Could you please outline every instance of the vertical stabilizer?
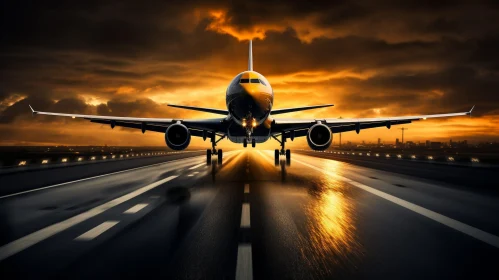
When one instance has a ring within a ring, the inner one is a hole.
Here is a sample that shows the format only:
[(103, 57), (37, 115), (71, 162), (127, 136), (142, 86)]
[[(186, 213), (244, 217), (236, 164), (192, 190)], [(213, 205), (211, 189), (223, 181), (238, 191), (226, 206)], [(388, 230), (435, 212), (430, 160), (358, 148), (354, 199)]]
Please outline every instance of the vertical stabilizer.
[(249, 43), (249, 52), (248, 65), (248, 69), (249, 71), (253, 71), (253, 63), (252, 46), (252, 40), (250, 40)]

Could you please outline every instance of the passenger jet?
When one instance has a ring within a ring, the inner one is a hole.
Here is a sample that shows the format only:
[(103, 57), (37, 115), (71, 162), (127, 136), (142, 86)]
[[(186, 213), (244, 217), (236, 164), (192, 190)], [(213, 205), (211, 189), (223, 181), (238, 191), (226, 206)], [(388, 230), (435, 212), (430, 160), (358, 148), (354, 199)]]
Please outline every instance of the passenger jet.
[(258, 143), (264, 143), (272, 137), (280, 143), (280, 149), (275, 149), (275, 164), (279, 164), (279, 156), (284, 155), (288, 166), (291, 160), (291, 153), (289, 149), (285, 149), (285, 144), (288, 138), (292, 141), (297, 137), (306, 137), (309, 147), (314, 150), (325, 150), (331, 145), (334, 133), (353, 131), (359, 132), (364, 129), (379, 127), (385, 127), (390, 129), (392, 125), (406, 124), (416, 121), (437, 118), (471, 115), (473, 108), (468, 112), (398, 117), (362, 118), (339, 119), (335, 118), (314, 118), (306, 119), (284, 118), (276, 118), (275, 116), (287, 113), (333, 106), (332, 104), (299, 107), (280, 109), (273, 109), (274, 93), (269, 81), (261, 74), (253, 70), (252, 41), (249, 41), (249, 49), (248, 70), (240, 73), (233, 78), (226, 90), (226, 110), (219, 109), (167, 104), (172, 107), (199, 111), (222, 115), (222, 118), (200, 119), (142, 118), (71, 114), (35, 111), (30, 105), (33, 114), (60, 116), (87, 119), (91, 122), (110, 125), (111, 129), (117, 126), (130, 128), (141, 129), (142, 133), (149, 131), (165, 133), (165, 141), (168, 147), (174, 150), (182, 150), (188, 147), (192, 136), (201, 137), (205, 140), (210, 139), (212, 148), (206, 151), (207, 164), (212, 164), (211, 156), (216, 154), (218, 163), (222, 163), (223, 154), (221, 149), (215, 148), (219, 141), (226, 138), (235, 143), (242, 143), (245, 148), (250, 144), (253, 148)]

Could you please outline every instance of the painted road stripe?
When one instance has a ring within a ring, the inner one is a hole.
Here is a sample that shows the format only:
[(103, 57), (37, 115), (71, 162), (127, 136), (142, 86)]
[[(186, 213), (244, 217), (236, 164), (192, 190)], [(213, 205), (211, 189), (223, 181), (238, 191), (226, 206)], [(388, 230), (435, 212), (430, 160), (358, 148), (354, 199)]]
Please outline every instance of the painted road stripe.
[(187, 176), (191, 177), (197, 174), (198, 173), (200, 172), (194, 172), (191, 174)]
[(37, 231), (0, 247), (0, 261), (5, 259), (34, 245), (46, 239), (71, 227), (98, 215), (99, 214), (111, 208), (138, 196), (150, 190), (176, 178), (177, 176), (171, 176), (148, 185), (96, 207), (85, 212), (63, 221), (52, 225)]
[(249, 188), (249, 184), (245, 184), (244, 187), (244, 193), (249, 193), (250, 189)]
[(75, 239), (75, 240), (80, 241), (89, 241), (97, 237), (114, 226), (120, 222), (118, 221), (107, 221), (86, 232), (76, 238)]
[(336, 178), (366, 191), (377, 196), (392, 202), (407, 209), (454, 229), (484, 242), (497, 248), (499, 248), (499, 237), (476, 228), (435, 212), (412, 203), (363, 184), (344, 177), (331, 172), (329, 172), (314, 166), (296, 159), (293, 160), (304, 165), (328, 175)]
[(144, 208), (149, 204), (145, 203), (140, 203), (142, 204), (138, 204), (125, 211), (124, 214), (134, 214), (138, 212)]
[(242, 205), (241, 224), (241, 228), (249, 228), (250, 226), (250, 207), (249, 203), (243, 203)]
[(242, 244), (238, 246), (237, 262), (236, 269), (236, 275), (235, 279), (238, 280), (248, 280), (253, 279), (252, 258), (252, 249), (251, 244)]
[(196, 165), (188, 169), (191, 170), (192, 170), (204, 165), (207, 165), (205, 163), (201, 163), (201, 164)]
[(189, 159), (194, 159), (195, 157), (191, 158), (186, 158), (168, 161), (134, 168), (124, 170), (110, 173), (91, 177), (86, 178), (72, 181), (53, 185), (48, 186), (30, 190), (20, 192), (12, 194), (1, 196), (0, 195), (0, 199), (16, 196), (24, 194), (38, 191), (48, 189), (65, 185), (80, 182), (111, 175), (118, 174), (130, 171), (146, 168), (174, 162)]

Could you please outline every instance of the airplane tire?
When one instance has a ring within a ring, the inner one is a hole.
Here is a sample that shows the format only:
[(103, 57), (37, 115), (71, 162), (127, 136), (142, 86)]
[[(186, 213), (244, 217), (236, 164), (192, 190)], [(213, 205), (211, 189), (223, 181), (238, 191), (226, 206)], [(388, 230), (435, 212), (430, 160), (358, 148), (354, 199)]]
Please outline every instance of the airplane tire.
[(277, 149), (275, 149), (275, 166), (278, 166), (279, 164), (279, 159), (280, 155), (279, 154), (279, 150)]
[(207, 165), (211, 165), (211, 151), (212, 150), (208, 149), (206, 151), (206, 161)]
[(255, 148), (256, 147), (256, 143), (255, 139), (252, 139), (252, 147)]
[(223, 153), (222, 149), (219, 149), (218, 152), (217, 157), (218, 155), (218, 164), (222, 164), (223, 157)]
[(244, 139), (243, 142), (243, 147), (246, 148), (247, 146), (247, 139)]
[(290, 166), (291, 162), (291, 152), (288, 148), (286, 151), (286, 165), (289, 166)]

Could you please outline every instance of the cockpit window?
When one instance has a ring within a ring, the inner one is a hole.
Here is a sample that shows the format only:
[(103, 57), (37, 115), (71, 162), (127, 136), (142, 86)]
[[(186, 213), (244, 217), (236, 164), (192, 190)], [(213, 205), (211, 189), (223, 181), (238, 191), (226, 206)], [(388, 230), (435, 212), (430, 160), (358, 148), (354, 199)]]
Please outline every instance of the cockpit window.
[(260, 79), (260, 81), (259, 79), (260, 83), (264, 85), (265, 86), (267, 86), (264, 81)]
[(240, 79), (240, 83), (249, 83), (249, 79)]
[(259, 79), (255, 78), (251, 79), (250, 78), (251, 83), (260, 83)]

